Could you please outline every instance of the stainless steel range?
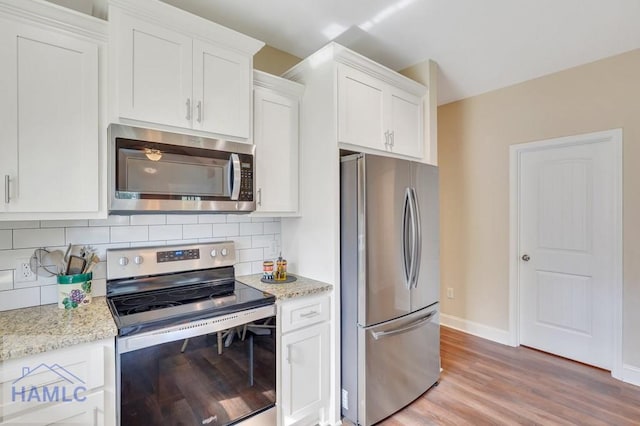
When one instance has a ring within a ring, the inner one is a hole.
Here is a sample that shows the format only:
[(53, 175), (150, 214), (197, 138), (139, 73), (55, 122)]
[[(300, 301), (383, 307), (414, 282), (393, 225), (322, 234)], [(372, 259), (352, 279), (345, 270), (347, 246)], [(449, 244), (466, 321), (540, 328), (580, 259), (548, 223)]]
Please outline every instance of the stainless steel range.
[(275, 425), (276, 375), (275, 297), (235, 281), (234, 266), (236, 255), (233, 241), (203, 244), (116, 249), (107, 251), (107, 302), (118, 327), (117, 348), (117, 379), (120, 425), (159, 424), (197, 424), (224, 425), (240, 423)]

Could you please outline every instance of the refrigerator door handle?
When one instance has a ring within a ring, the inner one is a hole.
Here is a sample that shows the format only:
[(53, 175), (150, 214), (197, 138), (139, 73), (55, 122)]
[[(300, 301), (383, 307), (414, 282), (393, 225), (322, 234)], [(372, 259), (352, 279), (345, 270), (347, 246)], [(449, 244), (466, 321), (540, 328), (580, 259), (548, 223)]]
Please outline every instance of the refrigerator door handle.
[(400, 334), (414, 329), (426, 324), (431, 321), (432, 317), (435, 315), (436, 311), (435, 310), (430, 312), (426, 315), (407, 325), (401, 328), (395, 329), (388, 331), (383, 331), (379, 332), (371, 331), (372, 337), (376, 340), (388, 336)]
[(406, 188), (403, 209), (402, 232), (402, 252), (404, 279), (405, 285), (409, 290), (411, 286), (411, 271), (412, 267), (411, 265), (412, 261), (409, 244), (412, 244), (409, 232), (409, 228), (412, 221), (411, 214), (411, 188)]
[(417, 289), (418, 283), (418, 278), (420, 270), (422, 242), (422, 237), (420, 219), (420, 214), (417, 195), (415, 188), (411, 188), (412, 195), (413, 209), (412, 211), (413, 215), (414, 249), (412, 251), (412, 286)]

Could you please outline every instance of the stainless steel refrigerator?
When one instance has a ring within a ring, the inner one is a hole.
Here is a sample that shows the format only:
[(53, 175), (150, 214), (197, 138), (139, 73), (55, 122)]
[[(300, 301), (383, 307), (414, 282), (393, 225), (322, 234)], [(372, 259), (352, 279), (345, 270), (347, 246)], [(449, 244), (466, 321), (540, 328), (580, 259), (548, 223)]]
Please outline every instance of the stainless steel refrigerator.
[(355, 154), (341, 158), (341, 345), (342, 415), (358, 425), (368, 426), (388, 417), (417, 398), (438, 381), (440, 372), (439, 315), (439, 238), (438, 167), (415, 162), (365, 154)]

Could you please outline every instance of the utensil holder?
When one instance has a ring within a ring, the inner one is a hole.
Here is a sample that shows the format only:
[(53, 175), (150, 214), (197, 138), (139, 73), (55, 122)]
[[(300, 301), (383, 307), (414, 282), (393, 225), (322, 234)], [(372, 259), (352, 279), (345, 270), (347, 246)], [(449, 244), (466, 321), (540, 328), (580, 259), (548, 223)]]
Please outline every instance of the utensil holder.
[(83, 274), (65, 275), (57, 275), (58, 291), (58, 307), (62, 309), (75, 309), (82, 306), (90, 304), (92, 298), (91, 294), (92, 272)]

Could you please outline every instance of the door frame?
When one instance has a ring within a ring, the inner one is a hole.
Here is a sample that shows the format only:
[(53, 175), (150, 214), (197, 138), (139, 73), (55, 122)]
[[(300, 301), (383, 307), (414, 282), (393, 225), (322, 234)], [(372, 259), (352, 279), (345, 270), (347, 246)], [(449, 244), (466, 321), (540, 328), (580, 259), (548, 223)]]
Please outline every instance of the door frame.
[(613, 255), (615, 266), (613, 285), (614, 292), (613, 303), (613, 356), (611, 373), (614, 378), (622, 380), (623, 376), (623, 265), (623, 224), (622, 220), (623, 208), (623, 177), (622, 148), (623, 132), (621, 128), (603, 131), (543, 140), (533, 142), (514, 144), (509, 147), (510, 165), (509, 175), (510, 191), (510, 224), (509, 233), (510, 237), (509, 260), (509, 345), (514, 346), (520, 346), (520, 340), (520, 218), (519, 214), (521, 169), (520, 165), (522, 154), (543, 149), (565, 147), (607, 142), (613, 142), (612, 147), (615, 152), (616, 165), (615, 176), (615, 216), (614, 251)]

